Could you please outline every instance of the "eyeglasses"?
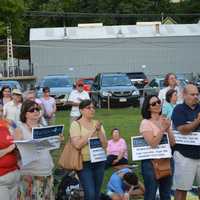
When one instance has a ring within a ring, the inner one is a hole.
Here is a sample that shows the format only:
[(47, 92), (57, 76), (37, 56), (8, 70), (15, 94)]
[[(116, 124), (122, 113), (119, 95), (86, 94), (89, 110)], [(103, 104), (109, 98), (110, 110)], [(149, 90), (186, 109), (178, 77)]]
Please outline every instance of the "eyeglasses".
[(36, 112), (40, 112), (40, 108), (39, 107), (35, 107), (30, 109), (26, 112), (28, 112), (32, 113), (36, 111)]
[(91, 109), (95, 110), (95, 107), (93, 106), (88, 106), (84, 108), (86, 109), (93, 110)]
[(78, 87), (83, 87), (83, 84), (79, 84)]
[(44, 93), (49, 93), (51, 91), (44, 91)]
[(189, 93), (189, 95), (194, 96), (199, 96), (199, 93)]
[(160, 102), (162, 101), (158, 100), (149, 104), (152, 106), (156, 106), (156, 104), (160, 105), (162, 103)]

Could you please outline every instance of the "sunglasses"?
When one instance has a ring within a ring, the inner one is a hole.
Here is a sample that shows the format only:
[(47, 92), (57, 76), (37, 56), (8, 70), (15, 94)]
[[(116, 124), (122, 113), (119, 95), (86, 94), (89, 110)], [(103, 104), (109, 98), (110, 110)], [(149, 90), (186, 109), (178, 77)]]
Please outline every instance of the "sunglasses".
[(95, 107), (93, 106), (89, 106), (85, 107), (85, 109), (92, 110), (92, 109), (95, 110)]
[(149, 104), (152, 106), (156, 106), (156, 104), (160, 105), (162, 103), (160, 102), (162, 101), (158, 100)]
[(40, 112), (40, 108), (39, 107), (35, 107), (30, 109), (26, 112), (28, 112), (32, 113), (36, 111), (36, 112)]
[(79, 84), (78, 87), (83, 87), (83, 84)]

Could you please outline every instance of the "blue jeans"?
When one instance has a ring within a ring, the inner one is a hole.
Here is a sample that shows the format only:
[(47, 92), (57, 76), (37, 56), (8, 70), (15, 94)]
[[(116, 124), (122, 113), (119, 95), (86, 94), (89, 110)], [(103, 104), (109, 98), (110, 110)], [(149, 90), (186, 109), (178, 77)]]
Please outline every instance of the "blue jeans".
[[(170, 200), (171, 198), (171, 192), (172, 180), (172, 176), (170, 176), (163, 178), (159, 180), (156, 180), (155, 177), (151, 160), (143, 160), (141, 164), (141, 168), (142, 174), (144, 180), (145, 192), (144, 196), (144, 200), (155, 200), (156, 198), (156, 194), (157, 188), (159, 188), (160, 198), (162, 200)], [(173, 164), (171, 160), (171, 166), (173, 170)]]
[(102, 162), (92, 163), (90, 161), (84, 162), (83, 163), (83, 169), (77, 173), (84, 191), (84, 200), (99, 200), (101, 187), (103, 180), (104, 176), (105, 162)]

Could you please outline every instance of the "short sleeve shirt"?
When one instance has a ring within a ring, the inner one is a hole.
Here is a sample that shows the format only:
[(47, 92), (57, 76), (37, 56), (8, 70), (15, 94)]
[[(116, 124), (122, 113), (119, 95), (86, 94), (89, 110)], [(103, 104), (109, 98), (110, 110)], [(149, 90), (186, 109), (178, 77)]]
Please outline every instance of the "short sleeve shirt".
[(122, 176), (120, 176), (120, 174), (124, 174), (128, 172), (131, 172), (131, 170), (127, 168), (123, 168), (125, 169), (122, 169), (112, 174), (112, 175), (107, 185), (107, 191), (110, 191), (114, 193), (121, 194), (123, 194), (127, 191), (124, 191)]
[(5, 117), (6, 118), (15, 122), (16, 124), (19, 123), (20, 119), (21, 105), (22, 105), (21, 103), (17, 105), (12, 101), (11, 101), (7, 103), (6, 103), (3, 108), (3, 112), (5, 113), (3, 113)]
[(107, 151), (108, 155), (114, 155), (118, 156), (121, 152), (125, 152), (124, 155), (125, 158), (128, 159), (128, 152), (127, 145), (124, 139), (122, 138), (120, 138), (119, 141), (116, 142), (112, 140), (112, 139), (108, 141)]
[[(79, 137), (89, 135), (91, 134), (91, 130), (89, 130), (76, 121), (73, 121), (70, 128), (70, 137)], [(88, 144), (87, 144), (82, 147), (81, 152), (83, 157), (83, 161), (90, 161), (89, 147)], [(93, 120), (92, 122), (94, 126), (94, 130), (95, 128), (95, 124), (96, 126), (97, 121)], [(103, 127), (104, 126), (101, 126), (101, 130), (105, 135), (105, 131)], [(93, 135), (95, 136), (93, 137), (97, 137), (97, 133)]]
[(175, 109), (176, 104), (168, 103), (169, 102), (164, 102), (163, 106), (162, 107), (162, 114), (164, 115), (169, 119), (171, 119), (172, 114), (174, 107)]
[(146, 131), (151, 131), (153, 136), (154, 135), (156, 136), (158, 133), (159, 135), (160, 129), (149, 120), (147, 119), (143, 119), (140, 125), (140, 129), (139, 129), (141, 134), (144, 135), (142, 134)]
[[(70, 94), (68, 100), (69, 101), (76, 102), (74, 103), (79, 103), (83, 100), (90, 99), (89, 94), (85, 91), (80, 92), (76, 90), (73, 90)], [(78, 106), (72, 106), (71, 112), (70, 115), (72, 117), (78, 117), (80, 116), (80, 112)]]
[[(162, 102), (163, 104), (166, 100), (166, 93), (171, 89), (168, 85), (168, 87), (166, 87), (160, 90), (158, 96), (159, 98)], [(181, 87), (176, 86), (175, 89), (177, 92), (177, 94), (178, 98), (177, 103), (182, 103), (183, 102), (182, 91), (180, 88)]]
[(49, 97), (49, 99), (42, 98), (40, 99), (44, 107), (45, 111), (45, 113), (48, 113), (46, 114), (51, 113), (52, 113), (55, 105), (56, 103), (55, 99), (53, 97)]
[[(200, 111), (200, 106), (198, 103), (194, 109), (190, 108), (187, 104), (183, 103), (184, 104), (180, 104), (175, 107), (172, 114), (172, 120), (174, 129), (177, 130), (178, 125), (179, 126), (188, 124), (194, 121), (195, 118), (197, 118), (197, 116)], [(188, 157), (194, 159), (200, 159), (200, 146), (176, 144), (175, 146), (175, 150), (179, 151), (183, 156)], [(194, 131), (196, 131), (200, 132), (200, 126)]]

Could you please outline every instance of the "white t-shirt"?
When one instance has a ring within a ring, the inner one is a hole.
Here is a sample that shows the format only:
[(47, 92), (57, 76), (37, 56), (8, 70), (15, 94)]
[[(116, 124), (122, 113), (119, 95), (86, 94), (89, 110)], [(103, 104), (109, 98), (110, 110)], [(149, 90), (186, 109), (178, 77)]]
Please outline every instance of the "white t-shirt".
[(48, 114), (53, 112), (54, 107), (56, 103), (55, 99), (53, 97), (49, 97), (49, 99), (46, 99), (42, 97), (41, 99), (40, 99), (44, 107), (45, 113)]
[(5, 117), (6, 118), (11, 120), (15, 122), (16, 124), (19, 123), (20, 119), (21, 105), (22, 105), (21, 103), (17, 105), (12, 101), (11, 101), (7, 103), (3, 106), (3, 114)]
[[(70, 94), (68, 100), (69, 101), (71, 101), (75, 103), (79, 103), (83, 100), (90, 99), (89, 94), (85, 91), (80, 92), (77, 90), (73, 90)], [(79, 107), (77, 106), (72, 106), (71, 112), (70, 115), (72, 117), (79, 117), (80, 115)]]
[[(168, 86), (169, 87), (166, 87), (160, 90), (158, 96), (159, 99), (161, 100), (162, 104), (165, 102), (166, 98), (166, 93), (172, 88)], [(176, 86), (174, 89), (177, 91), (177, 95), (178, 99), (177, 100), (177, 104), (180, 103), (182, 103), (183, 102), (182, 91), (180, 87)]]

